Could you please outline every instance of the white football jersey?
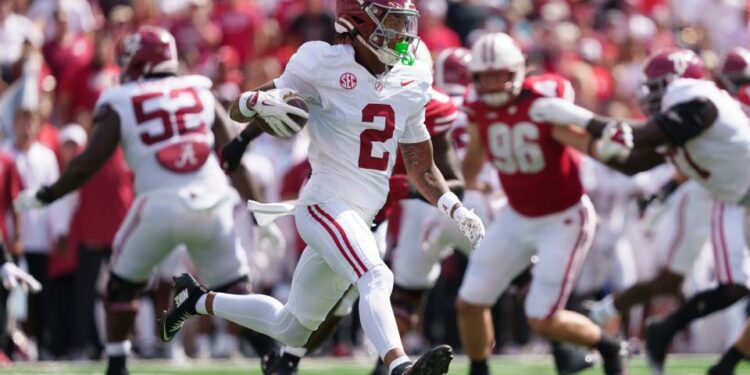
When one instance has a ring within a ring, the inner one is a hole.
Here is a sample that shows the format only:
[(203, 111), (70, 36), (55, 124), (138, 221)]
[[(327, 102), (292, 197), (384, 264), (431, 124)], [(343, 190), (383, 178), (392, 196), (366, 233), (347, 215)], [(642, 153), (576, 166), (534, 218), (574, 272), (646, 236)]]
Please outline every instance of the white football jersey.
[(210, 90), (212, 83), (207, 77), (194, 75), (135, 81), (105, 90), (98, 99), (97, 106), (108, 105), (119, 115), (120, 123), (121, 144), (128, 163), (135, 175), (135, 189), (138, 194), (160, 189), (178, 189), (188, 186), (203, 185), (217, 191), (229, 186), (214, 154), (214, 136), (212, 130), (215, 118), (215, 99)]
[(698, 136), (692, 139), (675, 151), (674, 160), (679, 169), (703, 185), (713, 196), (732, 204), (737, 203), (748, 194), (750, 187), (750, 139), (750, 122), (737, 101), (727, 92), (719, 88), (712, 81), (691, 79), (677, 79), (670, 84), (662, 100), (662, 111), (666, 111), (674, 105), (701, 97), (709, 99), (718, 109), (718, 117), (714, 124)]
[(398, 143), (415, 143), (429, 140), (430, 136), (424, 124), (425, 106), (429, 100), (429, 91), (432, 81), (430, 69), (419, 60), (412, 66), (397, 64), (388, 73), (375, 76), (354, 60), (354, 48), (349, 45), (332, 45), (316, 41), (303, 44), (292, 57), (282, 75), (274, 81), (276, 88), (293, 88), (304, 98), (309, 108), (308, 130), (310, 135), (309, 158), (312, 168), (312, 175), (300, 197), (303, 204), (334, 198), (339, 198), (361, 207), (377, 210), (384, 205), (389, 188), (388, 181), (395, 162)]

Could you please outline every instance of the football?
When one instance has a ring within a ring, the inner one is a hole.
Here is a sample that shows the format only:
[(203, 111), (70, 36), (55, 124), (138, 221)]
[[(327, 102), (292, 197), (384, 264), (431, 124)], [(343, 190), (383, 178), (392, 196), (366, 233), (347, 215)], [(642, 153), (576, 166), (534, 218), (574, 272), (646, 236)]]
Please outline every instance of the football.
[[(284, 97), (284, 101), (288, 104), (301, 109), (306, 112), (310, 111), (309, 110), (307, 105), (300, 95), (292, 94)], [(256, 116), (254, 120), (262, 130), (268, 134), (275, 136), (285, 138), (274, 133), (272, 129), (262, 117)], [(298, 124), (301, 128), (305, 126), (307, 122), (307, 119), (294, 115), (290, 115), (290, 118)]]

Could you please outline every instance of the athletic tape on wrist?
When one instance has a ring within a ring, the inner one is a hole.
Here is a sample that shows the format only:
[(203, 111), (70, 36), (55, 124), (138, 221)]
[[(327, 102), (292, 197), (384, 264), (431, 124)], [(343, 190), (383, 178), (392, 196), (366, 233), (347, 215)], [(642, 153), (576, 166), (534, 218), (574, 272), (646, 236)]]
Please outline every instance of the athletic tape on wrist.
[(250, 118), (254, 116), (257, 112), (252, 109), (248, 106), (248, 101), (253, 101), (249, 106), (254, 106), (257, 101), (259, 93), (256, 91), (249, 91), (243, 93), (240, 97), (238, 103), (238, 108), (241, 114), (246, 117)]
[(440, 211), (451, 217), (455, 209), (461, 205), (461, 201), (459, 199), (454, 193), (450, 192), (446, 192), (438, 199), (437, 206)]

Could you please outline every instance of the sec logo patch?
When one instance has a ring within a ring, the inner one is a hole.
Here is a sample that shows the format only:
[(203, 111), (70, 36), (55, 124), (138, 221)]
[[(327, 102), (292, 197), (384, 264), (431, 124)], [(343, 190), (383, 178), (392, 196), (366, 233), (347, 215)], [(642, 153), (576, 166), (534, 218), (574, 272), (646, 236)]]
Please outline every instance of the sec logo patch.
[(342, 74), (339, 80), (341, 86), (345, 89), (350, 90), (357, 86), (357, 77), (350, 73), (345, 73), (343, 74)]

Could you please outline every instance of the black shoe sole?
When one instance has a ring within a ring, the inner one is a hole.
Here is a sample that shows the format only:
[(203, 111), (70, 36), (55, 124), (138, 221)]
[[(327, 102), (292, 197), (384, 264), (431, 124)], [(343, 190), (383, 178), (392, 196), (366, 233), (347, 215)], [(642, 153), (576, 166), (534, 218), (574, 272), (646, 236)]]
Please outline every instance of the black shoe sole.
[(420, 358), (409, 371), (407, 375), (442, 375), (448, 372), (450, 364), (453, 359), (453, 351), (451, 347), (447, 345), (441, 345), (431, 350)]

